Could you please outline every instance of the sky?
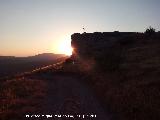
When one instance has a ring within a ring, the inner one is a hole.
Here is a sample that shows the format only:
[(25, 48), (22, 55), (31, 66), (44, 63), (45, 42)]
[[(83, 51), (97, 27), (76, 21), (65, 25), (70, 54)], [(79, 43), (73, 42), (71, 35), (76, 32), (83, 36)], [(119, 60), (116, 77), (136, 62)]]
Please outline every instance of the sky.
[(144, 32), (147, 27), (152, 26), (158, 31), (160, 30), (160, 17), (159, 13), (160, 9), (160, 0), (0, 0), (0, 55), (17, 56), (29, 56), (42, 53), (64, 53), (69, 49), (71, 40), (70, 36), (74, 33), (83, 33), (83, 26), (86, 32), (92, 32), (123, 31)]

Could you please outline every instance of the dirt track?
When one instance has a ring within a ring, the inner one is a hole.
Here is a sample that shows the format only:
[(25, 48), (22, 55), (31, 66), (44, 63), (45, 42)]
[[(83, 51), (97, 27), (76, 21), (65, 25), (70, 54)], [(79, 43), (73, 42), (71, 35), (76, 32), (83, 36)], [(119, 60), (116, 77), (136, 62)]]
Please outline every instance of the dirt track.
[(80, 77), (73, 75), (63, 75), (57, 74), (59, 75), (54, 75), (49, 77), (46, 79), (47, 83), (47, 94), (44, 101), (44, 106), (45, 114), (51, 114), (53, 115), (58, 114), (62, 115), (61, 118), (54, 119), (57, 120), (61, 119), (63, 120), (67, 118), (63, 115), (73, 115), (74, 118), (68, 118), (70, 119), (77, 120), (81, 119), (86, 120), (109, 120), (109, 115), (107, 115), (103, 109), (103, 108), (99, 103), (97, 99), (94, 94), (88, 86), (81, 82), (81, 81)]

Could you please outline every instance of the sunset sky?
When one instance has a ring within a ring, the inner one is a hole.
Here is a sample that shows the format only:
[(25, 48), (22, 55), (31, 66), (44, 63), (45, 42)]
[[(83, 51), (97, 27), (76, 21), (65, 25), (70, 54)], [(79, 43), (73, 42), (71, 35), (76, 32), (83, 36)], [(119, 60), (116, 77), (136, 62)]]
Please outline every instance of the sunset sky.
[(0, 55), (23, 56), (28, 56), (37, 54), (42, 53), (65, 53), (70, 46), (70, 35), (76, 32), (83, 33), (83, 25), (86, 29), (86, 32), (94, 32), (113, 31), (117, 30), (122, 31), (132, 31), (141, 32), (145, 31), (145, 28), (149, 26), (156, 28), (156, 30), (160, 30), (160, 17), (159, 13), (160, 9), (160, 0), (0, 0)]

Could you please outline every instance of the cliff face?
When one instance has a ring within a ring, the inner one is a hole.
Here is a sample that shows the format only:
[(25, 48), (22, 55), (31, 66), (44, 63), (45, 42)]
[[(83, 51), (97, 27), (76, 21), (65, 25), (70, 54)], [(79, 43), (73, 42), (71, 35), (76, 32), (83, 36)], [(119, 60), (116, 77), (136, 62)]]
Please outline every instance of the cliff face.
[(101, 32), (96, 32), (94, 33), (84, 33), (82, 34), (76, 33), (71, 36), (72, 41), (71, 44), (74, 49), (74, 55), (77, 55), (83, 58), (96, 56), (97, 54), (102, 53), (108, 49), (109, 49), (115, 45), (118, 40), (120, 40), (124, 39), (128, 37), (134, 36), (137, 34), (133, 32), (107, 32), (99, 33)]
[(82, 34), (76, 33), (71, 36), (72, 41), (71, 42), (72, 47), (74, 48), (73, 57), (79, 60), (87, 61), (88, 60), (93, 62), (94, 60), (95, 66), (95, 67), (99, 66), (103, 66), (104, 69), (113, 69), (118, 67), (118, 64), (121, 60), (121, 53), (124, 49), (122, 45), (121, 44), (127, 45), (132, 43), (134, 39), (141, 35), (140, 33), (130, 32), (118, 32), (114, 31), (116, 32), (107, 32), (99, 33), (101, 32), (89, 33), (84, 33)]
[(152, 120), (156, 120), (160, 119), (160, 80), (160, 54), (160, 32), (155, 32), (154, 34), (140, 33), (134, 33), (111, 32), (107, 33), (86, 33), (80, 34), (76, 33), (72, 35), (72, 45), (74, 49), (73, 58), (80, 62), (79, 65), (80, 67), (84, 65), (83, 70), (93, 70), (92, 72), (88, 71), (83, 73), (91, 73), (91, 79), (88, 80), (92, 86), (106, 106), (106, 108), (110, 108), (111, 112), (120, 120)]

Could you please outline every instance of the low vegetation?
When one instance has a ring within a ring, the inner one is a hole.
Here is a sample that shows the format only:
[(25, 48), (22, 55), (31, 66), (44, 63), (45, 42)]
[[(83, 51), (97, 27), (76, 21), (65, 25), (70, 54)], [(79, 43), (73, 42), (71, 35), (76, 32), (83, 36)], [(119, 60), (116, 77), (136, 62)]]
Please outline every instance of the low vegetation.
[(145, 34), (150, 36), (155, 34), (156, 30), (152, 27), (150, 25), (150, 27), (146, 29)]
[(46, 92), (46, 88), (45, 90), (46, 85), (44, 81), (40, 80), (29, 79), (21, 78), (11, 80), (3, 81), (0, 86), (0, 104), (1, 102), (0, 109), (0, 119), (3, 120), (11, 120), (24, 119), (25, 115), (28, 113), (38, 113), (41, 111), (42, 107), (42, 102)]

